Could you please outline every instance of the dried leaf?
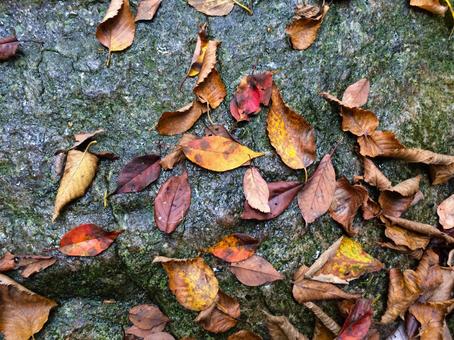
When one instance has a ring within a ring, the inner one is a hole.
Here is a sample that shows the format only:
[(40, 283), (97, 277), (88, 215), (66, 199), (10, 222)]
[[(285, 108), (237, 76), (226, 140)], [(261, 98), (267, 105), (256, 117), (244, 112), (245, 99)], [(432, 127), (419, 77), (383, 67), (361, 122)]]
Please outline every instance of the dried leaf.
[(344, 228), (344, 229), (350, 236), (355, 235), (358, 231), (352, 226), (354, 218), (358, 210), (368, 198), (368, 192), (363, 186), (356, 184), (352, 186), (344, 176), (336, 182), (336, 187), (334, 195), (329, 211), (330, 216)]
[(197, 139), (197, 136), (190, 134), (184, 134), (178, 142), (178, 143), (170, 153), (160, 160), (160, 164), (162, 169), (167, 170), (173, 169), (174, 166), (180, 162), (185, 159), (185, 158), (181, 144)]
[(227, 262), (239, 262), (245, 260), (253, 255), (258, 247), (260, 243), (258, 240), (246, 234), (236, 233), (227, 236), (213, 246), (206, 249), (206, 251), (219, 258)]
[(83, 151), (88, 144), (88, 143), (92, 141), (96, 136), (105, 132), (105, 130), (103, 129), (98, 129), (98, 130), (91, 132), (82, 132), (75, 134), (74, 135), (75, 142), (70, 149), (83, 149)]
[[(125, 330), (125, 334), (133, 337), (129, 337), (127, 336), (126, 335), (125, 340), (136, 340), (136, 337), (146, 339), (153, 334), (159, 333), (162, 332), (156, 329), (142, 329), (136, 326), (131, 326)], [(164, 327), (161, 328), (164, 329)]]
[(48, 319), (49, 313), (51, 309), (57, 306), (56, 302), (32, 292), (16, 282), (4, 275), (0, 274), (0, 332), (2, 332), (6, 340), (27, 340), (40, 331)]
[(307, 5), (302, 7), (297, 7), (295, 13), (296, 14), (290, 23), (286, 28), (286, 32), (290, 39), (292, 48), (299, 50), (304, 50), (308, 48), (313, 44), (317, 37), (317, 34), (325, 16), (329, 10), (329, 6), (325, 5), (322, 7), (311, 5)]
[(413, 6), (418, 7), (425, 10), (437, 15), (444, 16), (449, 7), (441, 5), (439, 0), (410, 0), (410, 5)]
[(433, 165), (429, 168), (432, 181), (432, 185), (435, 185), (447, 183), (450, 179), (454, 178), (454, 162), (448, 165)]
[(206, 310), (200, 312), (195, 321), (206, 330), (213, 333), (223, 333), (237, 325), (237, 320), (240, 316), (240, 305), (237, 300), (219, 291), (216, 302)]
[(245, 197), (248, 203), (251, 207), (260, 211), (264, 213), (269, 213), (271, 212), (270, 208), (268, 204), (269, 198), (269, 191), (268, 186), (266, 182), (262, 177), (259, 172), (257, 168), (251, 166), (245, 173), (243, 179), (243, 188)]
[(187, 74), (188, 77), (194, 77), (198, 75), (202, 67), (208, 42), (207, 29), (207, 24), (202, 24), (199, 29), (198, 36), (195, 49), (193, 55), (190, 68)]
[[(22, 277), (27, 278), (36, 273), (40, 272), (49, 267), (53, 265), (57, 261), (55, 258), (48, 256), (24, 255), (20, 256), (16, 256), (15, 259), (16, 264), (16, 268), (22, 268), (21, 275)], [(0, 266), (1, 268), (1, 263)]]
[(242, 165), (247, 161), (263, 155), (263, 153), (256, 152), (236, 142), (226, 138), (218, 136), (207, 136), (188, 142), (181, 144), (185, 155), (188, 159), (200, 166), (209, 170), (221, 172), (231, 170)]
[(416, 233), (410, 231), (396, 226), (388, 222), (385, 231), (385, 235), (392, 240), (395, 244), (406, 247), (411, 250), (424, 249), (426, 248), (430, 241), (430, 237)]
[(439, 221), (441, 225), (442, 225), (444, 229), (449, 229), (454, 228), (454, 194), (453, 194), (442, 202), (438, 207), (437, 209), (437, 213), (439, 217)]
[(366, 273), (378, 271), (383, 268), (383, 264), (369, 255), (362, 249), (361, 244), (347, 237), (341, 237), (326, 250), (314, 263), (305, 274), (307, 278), (323, 282), (346, 284), (350, 281), (355, 279)]
[(139, 192), (143, 190), (160, 176), (160, 156), (152, 154), (134, 158), (125, 165), (121, 171), (117, 180), (117, 187), (113, 194), (118, 194), (135, 192)]
[(312, 339), (313, 340), (334, 340), (336, 337), (332, 332), (317, 319), (315, 324), (314, 333)]
[(234, 2), (231, 0), (188, 0), (188, 4), (195, 8), (198, 11), (207, 15), (212, 16), (224, 16), (230, 13), (234, 6)]
[(269, 189), (270, 197), (268, 203), (269, 208), (270, 206), (270, 213), (263, 213), (254, 209), (245, 201), (244, 206), (244, 210), (241, 216), (242, 219), (269, 220), (274, 218), (278, 216), (285, 211), (299, 191), (303, 185), (299, 182), (293, 181), (285, 182), (272, 182), (267, 184)]
[(158, 332), (156, 333), (148, 334), (144, 340), (175, 340), (175, 339), (170, 333), (164, 332)]
[(161, 187), (158, 192), (154, 201), (154, 218), (156, 226), (162, 231), (168, 234), (172, 233), (185, 217), (189, 208), (191, 200), (191, 189), (188, 180), (188, 175), (185, 170), (182, 175), (169, 178)]
[(311, 302), (307, 302), (303, 304), (305, 305), (304, 306), (313, 312), (316, 317), (322, 322), (324, 326), (328, 328), (333, 334), (338, 334), (340, 330), (340, 326), (317, 305)]
[(359, 299), (355, 304), (352, 310), (345, 321), (343, 326), (341, 330), (338, 335), (337, 339), (342, 340), (346, 340), (365, 339), (369, 331), (372, 321), (373, 313), (371, 305), (371, 301), (367, 299)]
[(422, 255), (423, 255), (423, 251), (422, 249), (418, 249), (413, 251), (408, 248), (409, 247), (404, 246), (400, 246), (390, 242), (378, 242), (378, 246), (379, 245), (384, 248), (395, 250), (399, 252), (404, 254), (408, 254), (411, 257), (418, 260), (421, 259)]
[(261, 340), (263, 339), (259, 336), (250, 331), (246, 330), (241, 330), (231, 335), (226, 339), (228, 340)]
[(134, 17), (130, 9), (129, 0), (111, 0), (109, 7), (102, 21), (98, 26), (96, 32), (96, 37), (102, 45), (109, 49), (109, 52), (121, 51), (129, 47), (133, 43), (135, 32), (135, 26)]
[(162, 0), (141, 0), (137, 8), (137, 12), (136, 14), (135, 21), (148, 20), (152, 20), (154, 17), (160, 5)]
[(254, 255), (241, 262), (231, 263), (229, 270), (234, 274), (239, 281), (245, 285), (250, 286), (258, 286), (280, 280), (284, 279), (284, 277), (281, 273), (277, 272), (271, 264), (263, 258), (256, 255)]
[(366, 104), (368, 100), (369, 91), (370, 89), (370, 84), (367, 78), (363, 78), (352, 84), (347, 87), (343, 94), (342, 100), (343, 106), (351, 108), (358, 108)]
[(430, 298), (430, 301), (434, 302), (435, 301), (442, 301), (449, 300), (453, 291), (454, 287), (454, 268), (440, 267), (441, 279), (442, 281)]
[(381, 209), (379, 205), (379, 204), (374, 201), (369, 197), (364, 201), (363, 202), (362, 209), (363, 213), (362, 216), (364, 220), (369, 220), (374, 218), (380, 215), (381, 213)]
[(69, 256), (95, 256), (105, 251), (124, 230), (112, 231), (109, 232), (102, 229), (94, 224), (82, 224), (72, 229), (63, 236), (60, 241), (60, 246), (59, 250), (63, 253)]
[(284, 163), (292, 169), (305, 169), (314, 162), (316, 155), (315, 135), (314, 130), (310, 124), (303, 117), (287, 107), (283, 100), (277, 87), (273, 85), (271, 98), (272, 104), (268, 114), (267, 125), (268, 136), (272, 145)]
[(201, 103), (197, 100), (194, 100), (193, 102), (181, 108), (174, 112), (164, 112), (160, 118), (156, 127), (157, 131), (162, 135), (174, 135), (179, 134), (185, 132), (191, 128), (197, 121), (201, 116), (201, 115), (207, 111), (206, 105)]
[(421, 325), (420, 327), (419, 334), (421, 340), (444, 340), (443, 333), (444, 335), (444, 320), (449, 308), (454, 305), (454, 299), (440, 302), (417, 303), (410, 307), (410, 313), (414, 315)]
[(266, 323), (270, 336), (272, 340), (308, 340), (308, 338), (299, 332), (290, 322), (285, 316), (274, 316), (265, 312), (266, 318)]
[(419, 190), (419, 185), (421, 177), (422, 176), (418, 176), (408, 179), (396, 185), (381, 192), (379, 197), (378, 202), (383, 211), (383, 214), (386, 215), (397, 217), (401, 216), (412, 204)]
[(4, 38), (0, 38), (0, 61), (5, 61), (9, 59), (10, 59), (16, 55), (19, 46), (19, 42), (17, 39), (15, 35)]
[(380, 131), (376, 130), (372, 134), (360, 136), (357, 140), (360, 147), (360, 154), (363, 156), (375, 157), (388, 155), (390, 151), (404, 148), (402, 144), (398, 140), (392, 132), (388, 131)]
[(14, 270), (17, 268), (17, 265), (15, 260), (16, 256), (9, 252), (6, 252), (0, 259), (0, 273), (9, 271)]
[(175, 259), (158, 256), (154, 258), (153, 263), (161, 263), (167, 273), (169, 280), (169, 288), (176, 297), (177, 301), (185, 308), (196, 311), (201, 311), (208, 308), (215, 302), (219, 289), (217, 280), (211, 268), (207, 265), (203, 259), (199, 257), (191, 259)]
[(363, 158), (364, 172), (364, 180), (369, 184), (376, 187), (381, 191), (391, 188), (392, 184), (389, 180), (379, 169), (373, 162), (373, 161), (365, 157)]
[(395, 158), (411, 163), (420, 163), (430, 165), (434, 165), (445, 166), (450, 165), (454, 163), (454, 156), (435, 153), (431, 151), (427, 150), (412, 148), (397, 148), (393, 149), (390, 149), (385, 152), (383, 156)]
[(166, 315), (164, 315), (158, 307), (153, 305), (144, 304), (133, 307), (129, 310), (129, 320), (137, 327), (144, 330), (152, 330), (155, 332), (160, 332), (164, 329), (166, 325), (170, 320)]
[(98, 158), (87, 150), (84, 152), (76, 150), (70, 150), (67, 155), (64, 173), (62, 177), (55, 201), (54, 211), (52, 221), (54, 221), (59, 215), (64, 206), (74, 200), (83, 196), (91, 184), (95, 176), (98, 162)]
[(379, 124), (379, 120), (373, 112), (359, 108), (355, 107), (352, 108), (344, 107), (341, 109), (342, 121), (342, 130), (347, 131), (357, 136), (368, 136), (374, 134), (375, 131)]
[(311, 223), (326, 212), (328, 211), (334, 196), (336, 185), (335, 172), (331, 161), (331, 157), (328, 153), (322, 159), (316, 170), (304, 186), (298, 196), (298, 204), (304, 219), (306, 223)]

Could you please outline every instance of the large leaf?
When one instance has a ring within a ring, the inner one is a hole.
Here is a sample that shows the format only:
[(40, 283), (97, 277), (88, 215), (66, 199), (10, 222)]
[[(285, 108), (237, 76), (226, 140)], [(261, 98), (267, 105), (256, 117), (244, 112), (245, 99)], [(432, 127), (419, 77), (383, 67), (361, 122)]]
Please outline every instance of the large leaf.
[(244, 194), (248, 203), (251, 207), (260, 211), (264, 213), (271, 213), (270, 207), (268, 203), (269, 199), (269, 189), (267, 184), (260, 174), (257, 168), (251, 166), (245, 173), (243, 179), (243, 186)]
[(419, 333), (420, 340), (442, 340), (449, 339), (444, 336), (444, 328), (445, 316), (447, 315), (454, 305), (454, 298), (446, 301), (422, 303), (417, 303), (410, 307), (409, 311), (417, 319), (421, 326)]
[(235, 233), (227, 236), (217, 243), (211, 247), (209, 247), (206, 251), (219, 258), (225, 261), (230, 262), (237, 262), (242, 261), (250, 257), (254, 254), (260, 243), (258, 240), (248, 235), (239, 233)]
[(285, 278), (281, 273), (277, 272), (271, 264), (263, 258), (254, 254), (253, 256), (241, 262), (231, 263), (230, 267), (230, 271), (234, 274), (239, 281), (245, 285), (250, 286), (259, 286), (264, 284), (273, 282), (277, 280), (281, 280)]

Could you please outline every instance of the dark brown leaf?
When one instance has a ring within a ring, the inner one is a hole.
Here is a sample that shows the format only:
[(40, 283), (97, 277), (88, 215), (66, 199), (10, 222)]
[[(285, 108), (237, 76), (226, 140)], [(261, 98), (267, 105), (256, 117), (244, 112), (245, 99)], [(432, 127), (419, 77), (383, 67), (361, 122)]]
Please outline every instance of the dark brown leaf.
[(383, 214), (386, 215), (397, 217), (401, 216), (412, 204), (419, 190), (419, 183), (421, 178), (418, 174), (418, 176), (408, 179), (396, 185), (381, 192), (378, 201), (383, 211)]

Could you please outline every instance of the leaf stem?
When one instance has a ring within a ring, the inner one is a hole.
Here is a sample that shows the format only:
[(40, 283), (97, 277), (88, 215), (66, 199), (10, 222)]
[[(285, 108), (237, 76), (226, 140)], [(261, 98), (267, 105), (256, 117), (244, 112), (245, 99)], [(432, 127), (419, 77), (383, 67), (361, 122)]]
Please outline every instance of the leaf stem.
[(112, 54), (110, 50), (109, 49), (108, 59), (107, 57), (106, 63), (106, 67), (110, 67), (111, 60), (111, 56)]
[[(454, 10), (453, 5), (452, 5), (450, 0), (445, 0), (446, 3), (449, 9), (453, 20), (454, 20)], [(450, 39), (454, 32), (454, 25), (452, 29), (451, 28), (451, 32), (449, 36)]]
[(240, 2), (237, 0), (232, 0), (233, 4), (234, 3), (240, 7), (244, 10), (250, 15), (253, 15), (253, 11), (245, 5)]

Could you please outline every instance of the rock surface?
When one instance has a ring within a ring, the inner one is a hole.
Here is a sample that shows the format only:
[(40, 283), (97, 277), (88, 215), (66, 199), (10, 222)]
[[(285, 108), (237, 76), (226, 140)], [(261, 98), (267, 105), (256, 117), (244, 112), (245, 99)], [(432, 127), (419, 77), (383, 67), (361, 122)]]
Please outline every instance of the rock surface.
[[(96, 40), (94, 32), (108, 5), (108, 1), (7, 0), (0, 2), (0, 37), (16, 31), (21, 44), (21, 53), (16, 59), (0, 64), (0, 122), (3, 129), (0, 148), (0, 254), (7, 250), (17, 253), (39, 253), (56, 246), (64, 233), (79, 223), (95, 223), (111, 230), (121, 228), (126, 230), (109, 250), (97, 257), (76, 259), (60, 256), (58, 264), (23, 283), (30, 289), (57, 300), (61, 304), (36, 339), (122, 339), (122, 329), (128, 326), (127, 310), (137, 303), (156, 303), (173, 320), (168, 327), (175, 337), (192, 336), (205, 339), (211, 338), (193, 322), (195, 314), (183, 309), (169, 292), (165, 274), (160, 266), (152, 263), (153, 256), (190, 257), (228, 233), (243, 232), (267, 238), (258, 251), (286, 276), (286, 280), (258, 288), (245, 287), (236, 280), (223, 264), (209, 257), (205, 258), (216, 271), (222, 290), (241, 300), (242, 316), (236, 329), (247, 328), (266, 335), (261, 310), (265, 309), (277, 315), (286, 315), (304, 334), (311, 335), (314, 321), (311, 313), (292, 299), (290, 280), (298, 265), (311, 263), (343, 232), (327, 215), (305, 227), (295, 201), (278, 219), (267, 222), (240, 221), (243, 198), (241, 187), (244, 168), (221, 174), (209, 172), (186, 162), (194, 197), (188, 216), (171, 236), (164, 235), (155, 227), (152, 217), (152, 202), (160, 185), (170, 176), (181, 173), (182, 167), (163, 173), (159, 180), (142, 193), (111, 197), (109, 208), (103, 209), (103, 193), (113, 191), (119, 170), (132, 157), (152, 152), (165, 155), (179, 138), (159, 136), (153, 127), (162, 112), (179, 108), (191, 100), (191, 81), (187, 81), (180, 93), (178, 86), (189, 65), (199, 24), (208, 22), (210, 36), (222, 41), (219, 53), (219, 70), (228, 89), (227, 100), (211, 114), (211, 119), (232, 129), (235, 125), (228, 113), (228, 102), (241, 77), (254, 69), (276, 71), (274, 78), (289, 106), (302, 114), (316, 129), (318, 159), (339, 143), (334, 159), (337, 175), (351, 177), (362, 172), (354, 140), (340, 131), (337, 113), (317, 94), (323, 90), (339, 95), (349, 84), (362, 77), (368, 77), (372, 83), (370, 99), (366, 107), (377, 113), (383, 129), (394, 130), (405, 145), (454, 154), (454, 48), (447, 23), (443, 19), (409, 7), (406, 0), (394, 2), (353, 0), (333, 2), (314, 46), (303, 52), (290, 49), (284, 30), (296, 1), (253, 0), (254, 16), (249, 16), (237, 6), (228, 17), (207, 18), (180, 0), (165, 0), (153, 21), (139, 23), (133, 47), (113, 56), (110, 68), (105, 67), (107, 53)], [(68, 206), (54, 225), (50, 222), (58, 180), (52, 170), (54, 151), (71, 146), (73, 133), (103, 128), (107, 131), (93, 149), (111, 151), (122, 157), (117, 162), (102, 162), (92, 187), (83, 198)], [(265, 131), (266, 109), (259, 116), (235, 129), (234, 135), (252, 149), (269, 153), (255, 162), (266, 180), (302, 180), (303, 173), (287, 169), (272, 150)], [(453, 183), (431, 188), (424, 169), (392, 161), (381, 161), (380, 166), (394, 183), (420, 173), (424, 174), (422, 189), (426, 199), (410, 210), (406, 216), (429, 223), (436, 223), (436, 206), (454, 190)], [(407, 267), (415, 264), (406, 256), (380, 249), (375, 244), (384, 237), (380, 224), (358, 220), (355, 224), (362, 225), (358, 239), (370, 253), (390, 267)], [(385, 270), (352, 282), (347, 290), (363, 293), (373, 300), (377, 321), (386, 305), (387, 276)], [(202, 135), (207, 117), (203, 117), (192, 131)], [(322, 304), (330, 314), (335, 314), (334, 303)], [(394, 328), (383, 328), (384, 334)]]

